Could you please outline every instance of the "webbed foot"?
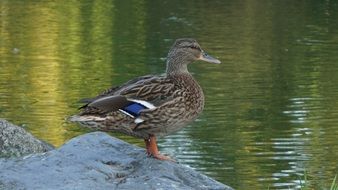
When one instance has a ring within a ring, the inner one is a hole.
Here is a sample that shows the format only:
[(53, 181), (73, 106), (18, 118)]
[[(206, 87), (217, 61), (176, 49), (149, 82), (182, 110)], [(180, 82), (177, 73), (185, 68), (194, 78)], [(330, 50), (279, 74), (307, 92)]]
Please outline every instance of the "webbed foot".
[(167, 156), (160, 154), (160, 151), (159, 153), (156, 141), (156, 137), (151, 135), (149, 139), (145, 139), (146, 149), (147, 155), (156, 159), (161, 160), (165, 160), (169, 161), (176, 162), (175, 160)]

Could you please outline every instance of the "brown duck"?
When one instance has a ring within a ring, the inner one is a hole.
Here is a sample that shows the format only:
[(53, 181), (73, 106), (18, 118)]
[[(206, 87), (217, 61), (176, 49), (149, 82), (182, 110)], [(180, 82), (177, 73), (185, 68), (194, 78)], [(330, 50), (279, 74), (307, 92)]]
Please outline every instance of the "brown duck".
[(119, 86), (111, 88), (94, 98), (84, 100), (87, 104), (81, 107), (83, 109), (81, 113), (70, 118), (71, 121), (77, 122), (91, 129), (103, 131), (116, 131), (136, 137), (143, 138), (145, 141), (147, 154), (161, 160), (172, 160), (168, 157), (160, 154), (157, 147), (156, 137), (170, 134), (180, 129), (195, 119), (202, 112), (204, 105), (204, 95), (200, 86), (187, 69), (188, 64), (198, 60), (219, 64), (220, 61), (210, 56), (202, 50), (195, 39), (177, 39), (168, 54), (167, 59), (166, 74), (157, 76), (149, 75), (140, 77), (129, 81)]

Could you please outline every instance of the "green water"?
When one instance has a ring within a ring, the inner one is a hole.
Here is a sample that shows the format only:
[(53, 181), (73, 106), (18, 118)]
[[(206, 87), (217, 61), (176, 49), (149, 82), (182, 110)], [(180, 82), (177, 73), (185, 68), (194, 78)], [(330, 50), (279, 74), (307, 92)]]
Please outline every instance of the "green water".
[[(237, 189), (297, 189), (306, 170), (309, 185), (315, 189), (328, 188), (338, 170), (338, 1), (249, 0), (209, 1), (182, 1), (178, 0), (162, 1), (75, 1), (1, 0), (0, 5), (0, 117), (23, 126), (39, 138), (59, 146), (71, 138), (89, 131), (67, 122), (66, 118), (78, 112), (78, 99), (93, 96), (114, 84), (118, 84), (134, 77), (152, 73), (162, 73), (165, 69), (165, 57), (175, 38), (186, 37), (196, 38), (205, 50), (222, 61), (221, 66), (198, 62), (192, 64), (190, 69), (206, 93), (206, 108), (197, 121), (177, 133), (160, 140), (159, 145), (161, 151), (170, 155), (180, 162), (193, 168)], [(118, 134), (111, 134), (142, 147), (144, 141)]]

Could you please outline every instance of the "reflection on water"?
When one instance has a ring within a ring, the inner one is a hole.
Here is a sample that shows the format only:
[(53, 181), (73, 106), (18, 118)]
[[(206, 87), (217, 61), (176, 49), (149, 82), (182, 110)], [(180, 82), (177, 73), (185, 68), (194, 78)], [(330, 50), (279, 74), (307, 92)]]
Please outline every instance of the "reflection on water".
[[(237, 189), (294, 189), (300, 187), (305, 171), (311, 187), (317, 189), (328, 187), (337, 172), (338, 142), (338, 87), (337, 63), (338, 57), (338, 4), (333, 1), (311, 1), (307, 2), (291, 1), (201, 1), (187, 2), (175, 1), (116, 1), (110, 2), (88, 1), (70, 1), (61, 3), (54, 1), (0, 1), (0, 117), (22, 125), (38, 137), (58, 146), (73, 137), (90, 131), (65, 121), (67, 117), (77, 112), (78, 99), (94, 96), (104, 89), (137, 76), (152, 73), (163, 73), (165, 68), (164, 58), (174, 39), (180, 37), (195, 37), (206, 51), (222, 60), (221, 66), (197, 62), (189, 68), (203, 87), (206, 95), (206, 107), (201, 117), (183, 130), (160, 140), (160, 150), (176, 158), (181, 163), (187, 165)], [(141, 140), (114, 133), (113, 135), (140, 146), (144, 146)]]

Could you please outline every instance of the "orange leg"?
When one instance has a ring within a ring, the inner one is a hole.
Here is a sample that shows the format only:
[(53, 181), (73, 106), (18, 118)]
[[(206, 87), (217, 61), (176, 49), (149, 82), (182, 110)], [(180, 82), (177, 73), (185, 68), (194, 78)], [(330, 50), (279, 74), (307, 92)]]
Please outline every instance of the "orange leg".
[(152, 135), (151, 135), (149, 139), (145, 139), (146, 149), (146, 151), (148, 155), (160, 160), (167, 160), (175, 162), (175, 160), (174, 160), (169, 157), (162, 155), (159, 153), (156, 141), (156, 137)]

